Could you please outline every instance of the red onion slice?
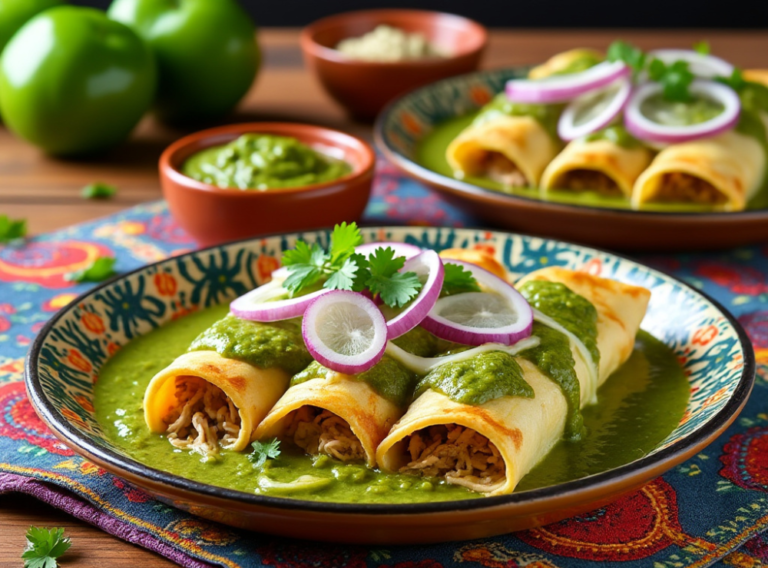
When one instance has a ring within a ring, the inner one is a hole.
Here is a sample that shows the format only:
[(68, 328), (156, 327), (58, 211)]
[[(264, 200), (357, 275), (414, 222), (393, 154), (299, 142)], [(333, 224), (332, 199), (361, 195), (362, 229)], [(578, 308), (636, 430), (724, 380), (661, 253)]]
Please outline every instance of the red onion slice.
[(658, 59), (667, 65), (673, 64), (677, 61), (686, 61), (689, 65), (689, 70), (698, 77), (707, 78), (713, 78), (719, 76), (730, 77), (734, 69), (734, 66), (721, 58), (707, 54), (700, 53), (693, 50), (675, 49), (662, 49), (649, 52), (646, 59), (651, 62), (654, 58)]
[(692, 94), (712, 99), (722, 104), (724, 108), (720, 114), (709, 120), (701, 123), (689, 125), (667, 125), (655, 122), (643, 114), (641, 110), (643, 102), (649, 98), (662, 92), (663, 86), (658, 83), (647, 83), (638, 88), (632, 96), (624, 111), (626, 127), (629, 133), (639, 139), (657, 143), (679, 143), (702, 138), (711, 137), (735, 127), (739, 119), (741, 107), (740, 99), (735, 91), (729, 87), (718, 82), (705, 80), (696, 80), (691, 83), (689, 89)]
[(406, 333), (420, 324), (437, 302), (442, 288), (444, 277), (444, 269), (442, 261), (438, 254), (432, 250), (425, 250), (406, 262), (400, 272), (415, 272), (422, 282), (422, 287), (419, 293), (404, 310), (387, 322), (388, 339), (394, 339)]
[(387, 341), (387, 329), (384, 317), (372, 300), (359, 293), (341, 290), (333, 290), (326, 293), (312, 302), (305, 312), (302, 324), (302, 335), (309, 352), (316, 360), (329, 369), (346, 374), (358, 374), (371, 368), (380, 360), (384, 353)]
[(359, 245), (355, 250), (358, 253), (367, 256), (373, 253), (379, 248), (392, 248), (395, 252), (395, 257), (404, 256), (409, 259), (421, 253), (422, 249), (417, 246), (406, 243), (398, 242), (376, 242)]
[(630, 99), (632, 91), (632, 83), (630, 78), (621, 78), (604, 89), (586, 94), (573, 100), (565, 109), (558, 122), (558, 134), (564, 141), (571, 141), (607, 127), (624, 109)]
[(542, 104), (566, 102), (589, 92), (606, 86), (621, 78), (631, 76), (631, 68), (621, 61), (611, 62), (606, 61), (579, 73), (553, 76), (538, 80), (522, 79), (513, 79), (507, 82), (505, 91), (507, 97), (510, 101), (522, 103), (538, 103)]
[(508, 283), (495, 275), (473, 264), (461, 261), (450, 260), (471, 272), (484, 292), (471, 292), (446, 297), (439, 300), (420, 325), (438, 337), (461, 344), (475, 346), (492, 342), (511, 345), (532, 334), (533, 314), (531, 307), (520, 293)]
[(237, 317), (251, 321), (270, 322), (294, 318), (302, 316), (312, 301), (331, 291), (321, 290), (299, 297), (280, 300), (275, 299), (290, 293), (282, 286), (283, 279), (276, 278), (270, 282), (257, 288), (233, 301), (230, 305), (230, 311)]

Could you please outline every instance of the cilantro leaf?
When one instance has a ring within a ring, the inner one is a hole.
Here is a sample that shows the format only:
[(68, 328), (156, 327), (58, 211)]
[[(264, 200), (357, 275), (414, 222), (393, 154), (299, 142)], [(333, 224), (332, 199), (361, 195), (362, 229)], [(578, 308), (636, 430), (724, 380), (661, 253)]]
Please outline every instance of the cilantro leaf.
[(26, 219), (12, 220), (6, 215), (0, 215), (0, 243), (5, 243), (25, 237), (27, 233)]
[(649, 65), (648, 70), (650, 80), (662, 83), (664, 99), (675, 102), (688, 102), (691, 98), (689, 87), (694, 79), (694, 74), (690, 71), (688, 62), (680, 60), (674, 62), (668, 65), (658, 59), (654, 59)]
[(739, 92), (746, 86), (746, 80), (744, 79), (742, 70), (738, 68), (734, 68), (731, 75), (728, 77), (717, 77), (715, 80), (726, 85)]
[(335, 226), (332, 234), (331, 241), (330, 259), (332, 265), (341, 265), (355, 252), (355, 248), (363, 242), (362, 236), (355, 222), (349, 224), (344, 222)]
[(636, 72), (641, 71), (645, 65), (646, 55), (643, 51), (627, 42), (617, 40), (610, 45), (607, 51), (607, 58), (609, 62), (622, 61), (628, 65)]
[(255, 468), (259, 468), (265, 465), (268, 459), (275, 459), (280, 456), (281, 452), (280, 447), (280, 441), (276, 438), (265, 442), (256, 441), (251, 444), (254, 451), (247, 456), (249, 460)]
[(444, 265), (444, 280), (440, 296), (443, 297), (468, 292), (479, 292), (480, 288), (476, 280), (470, 271), (458, 264), (445, 262)]
[(707, 55), (711, 53), (711, 49), (710, 44), (704, 40), (693, 44), (693, 50), (703, 55)]
[(414, 272), (403, 273), (399, 272), (403, 267), (406, 260), (404, 256), (395, 257), (395, 251), (390, 247), (385, 248), (380, 247), (370, 255), (368, 260), (370, 276), (365, 284), (371, 292), (380, 296), (384, 303), (390, 307), (401, 307), (416, 296), (423, 285)]
[(113, 185), (108, 184), (101, 182), (96, 182), (85, 186), (81, 191), (81, 197), (88, 199), (107, 199), (113, 197), (117, 192), (117, 188)]
[(324, 285), (324, 288), (329, 289), (348, 290), (352, 290), (353, 288), (358, 267), (356, 263), (352, 258), (348, 258), (340, 268), (329, 276)]
[(387, 278), (376, 278), (369, 286), (372, 291), (378, 294), (386, 305), (390, 307), (403, 307), (418, 294), (423, 285), (417, 275), (413, 272), (402, 273), (398, 272)]
[(295, 249), (285, 251), (282, 258), (282, 264), (288, 267), (289, 275), (282, 285), (294, 295), (301, 290), (318, 282), (324, 275), (323, 268), (329, 257), (319, 245), (315, 244), (311, 247), (303, 241), (297, 241)]
[(71, 544), (70, 539), (64, 536), (64, 528), (59, 528), (47, 529), (34, 527), (30, 527), (26, 533), (27, 545), (25, 550), (22, 554), (25, 568), (55, 568), (58, 566), (57, 559), (65, 553), (70, 548)]
[(353, 291), (362, 292), (367, 288), (367, 282), (370, 278), (371, 274), (370, 275), (369, 263), (367, 259), (363, 254), (355, 253), (349, 258), (356, 263), (357, 268), (352, 288)]
[(98, 257), (90, 266), (85, 269), (66, 275), (67, 280), (75, 282), (100, 282), (107, 279), (115, 274), (114, 267), (116, 260), (114, 257)]

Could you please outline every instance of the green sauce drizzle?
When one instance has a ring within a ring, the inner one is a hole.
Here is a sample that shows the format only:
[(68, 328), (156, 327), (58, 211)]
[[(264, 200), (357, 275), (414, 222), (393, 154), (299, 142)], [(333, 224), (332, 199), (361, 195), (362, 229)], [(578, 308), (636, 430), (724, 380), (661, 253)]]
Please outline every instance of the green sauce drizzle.
[(623, 124), (616, 124), (591, 133), (585, 136), (584, 140), (588, 142), (602, 140), (607, 140), (621, 147), (630, 149), (642, 146), (641, 142), (630, 134), (626, 129)]
[(313, 360), (305, 346), (298, 323), (289, 320), (267, 324), (244, 320), (229, 315), (208, 328), (192, 342), (189, 351), (212, 350), (227, 358), (240, 360), (264, 369), (278, 367), (291, 374), (295, 374), (308, 366)]
[(567, 402), (568, 410), (564, 438), (573, 441), (580, 440), (585, 434), (584, 421), (580, 408), (580, 384), (575, 369), (575, 363), (570, 346), (570, 342), (567, 336), (538, 322), (534, 322), (532, 335), (540, 339), (539, 346), (522, 352), (520, 356), (528, 360), (558, 385), (565, 396)]
[(479, 113), (474, 121), (475, 125), (482, 124), (491, 121), (500, 116), (529, 116), (537, 120), (559, 146), (561, 143), (557, 133), (557, 123), (565, 105), (561, 104), (536, 104), (516, 103), (508, 100), (504, 92), (497, 95), (493, 100), (480, 109)]
[[(365, 382), (378, 394), (401, 408), (407, 405), (410, 401), (416, 379), (415, 375), (393, 359), (385, 355), (375, 366), (365, 372), (351, 376), (356, 380)], [(327, 379), (333, 372), (314, 360), (306, 369), (291, 377), (290, 387), (315, 379)]]
[(416, 388), (415, 397), (430, 389), (441, 392), (457, 403), (479, 405), (504, 396), (518, 396), (528, 398), (534, 398), (534, 391), (524, 379), (521, 367), (513, 357), (506, 353), (498, 351), (490, 351), (467, 360), (445, 364), (433, 370), (420, 380)]
[(600, 355), (597, 343), (597, 312), (593, 304), (583, 297), (577, 294), (561, 283), (538, 280), (531, 280), (520, 286), (519, 291), (526, 299), (532, 307), (552, 318), (582, 341), (591, 355), (595, 366), (599, 365)]

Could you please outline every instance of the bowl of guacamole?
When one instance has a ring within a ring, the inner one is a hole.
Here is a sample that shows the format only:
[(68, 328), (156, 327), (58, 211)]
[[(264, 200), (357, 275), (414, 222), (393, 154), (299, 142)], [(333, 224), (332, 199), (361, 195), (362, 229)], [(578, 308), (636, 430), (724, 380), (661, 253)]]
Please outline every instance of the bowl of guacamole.
[(244, 123), (204, 130), (180, 139), (165, 150), (160, 159), (159, 168), (163, 192), (175, 220), (202, 245), (213, 245), (228, 241), (288, 230), (303, 230), (360, 218), (370, 195), (376, 154), (368, 143), (347, 133), (319, 126), (289, 123)]

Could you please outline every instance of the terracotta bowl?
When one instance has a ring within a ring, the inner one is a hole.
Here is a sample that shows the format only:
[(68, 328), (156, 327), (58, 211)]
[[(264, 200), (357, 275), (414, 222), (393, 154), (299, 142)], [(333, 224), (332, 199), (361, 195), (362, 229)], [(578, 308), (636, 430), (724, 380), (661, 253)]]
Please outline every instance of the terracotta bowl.
[[(194, 133), (175, 142), (164, 151), (159, 162), (162, 189), (171, 211), (177, 222), (203, 246), (213, 245), (228, 241), (281, 231), (310, 229), (358, 219), (361, 215), (369, 199), (374, 172), (375, 154), (369, 144), (357, 137), (332, 129), (311, 125), (287, 123), (246, 123), (218, 127)], [(186, 159), (205, 148), (230, 142), (244, 133), (261, 133), (293, 137), (319, 151), (344, 160), (352, 166), (352, 172), (336, 180), (300, 187), (265, 191), (225, 189), (195, 180), (181, 173), (180, 168)]]
[[(482, 25), (463, 17), (439, 12), (399, 9), (384, 9), (348, 12), (322, 19), (305, 28), (301, 35), (301, 45), (307, 66), (314, 71), (329, 94), (355, 117), (364, 120), (373, 118), (392, 98), (418, 87), (451, 76), (470, 72), (477, 69), (487, 42), (487, 31)], [(362, 36), (382, 24), (393, 26), (411, 33), (420, 32), (434, 45), (452, 55), (447, 56), (395, 62), (372, 62), (351, 59), (333, 48), (343, 39)]]
[[(489, 230), (410, 227), (367, 227), (362, 230), (365, 241), (399, 241), (439, 250), (454, 247), (494, 250), (496, 259), (512, 274), (519, 275), (554, 264), (648, 287), (653, 294), (642, 326), (684, 359), (692, 395), (680, 424), (653, 451), (629, 463), (601, 473), (552, 486), (495, 497), (435, 503), (391, 505), (314, 502), (260, 495), (200, 483), (163, 471), (162, 464), (147, 465), (134, 460), (106, 437), (95, 416), (93, 382), (111, 351), (190, 310), (197, 292), (200, 308), (226, 303), (237, 295), (266, 281), (285, 248), (292, 247), (299, 234), (282, 234), (196, 251), (143, 267), (94, 288), (54, 315), (37, 337), (26, 361), (26, 382), (31, 401), (40, 416), (64, 443), (93, 463), (133, 483), (167, 503), (219, 522), (275, 534), (331, 541), (376, 543), (388, 545), (474, 539), (539, 526), (600, 507), (635, 489), (702, 450), (729, 426), (747, 400), (755, 375), (755, 356), (745, 333), (733, 316), (695, 288), (639, 263), (605, 252), (557, 241)], [(307, 243), (327, 243), (329, 231), (307, 231), (300, 235)], [(153, 284), (159, 275), (174, 286), (172, 295)], [(132, 297), (128, 312), (122, 305), (126, 296)], [(71, 347), (87, 341), (88, 351)], [(131, 306), (153, 306), (151, 310)]]

